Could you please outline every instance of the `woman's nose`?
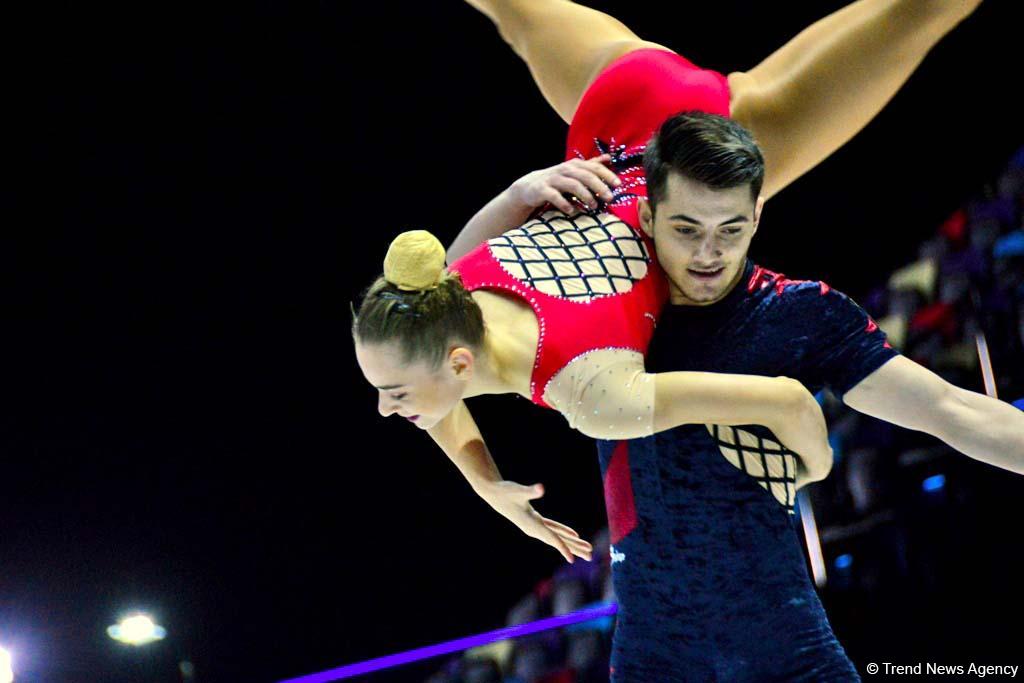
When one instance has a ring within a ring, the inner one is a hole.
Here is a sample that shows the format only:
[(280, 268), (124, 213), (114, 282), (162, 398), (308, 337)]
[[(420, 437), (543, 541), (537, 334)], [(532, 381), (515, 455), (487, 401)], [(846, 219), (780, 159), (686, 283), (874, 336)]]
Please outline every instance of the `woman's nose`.
[(378, 411), (382, 417), (387, 417), (395, 413), (397, 410), (392, 401), (385, 395), (380, 395), (378, 402)]

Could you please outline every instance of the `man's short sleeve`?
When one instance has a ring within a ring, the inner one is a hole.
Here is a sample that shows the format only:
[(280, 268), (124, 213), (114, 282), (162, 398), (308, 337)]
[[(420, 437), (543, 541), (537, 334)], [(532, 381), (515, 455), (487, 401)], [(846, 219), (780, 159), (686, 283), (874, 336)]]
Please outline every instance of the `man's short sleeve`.
[(839, 398), (888, 361), (899, 354), (889, 344), (885, 334), (865, 310), (843, 293), (815, 282), (815, 286), (802, 286), (796, 291), (786, 293), (792, 298), (789, 320), (803, 349), (799, 363), (800, 379), (813, 386), (826, 386)]

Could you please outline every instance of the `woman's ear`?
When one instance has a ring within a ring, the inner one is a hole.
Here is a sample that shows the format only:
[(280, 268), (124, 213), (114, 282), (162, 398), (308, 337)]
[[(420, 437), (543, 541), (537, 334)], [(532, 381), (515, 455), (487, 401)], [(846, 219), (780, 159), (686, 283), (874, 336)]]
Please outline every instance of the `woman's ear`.
[(465, 347), (455, 347), (450, 352), (447, 360), (447, 364), (456, 378), (464, 381), (468, 381), (472, 377), (475, 364), (475, 358), (473, 352), (469, 349)]

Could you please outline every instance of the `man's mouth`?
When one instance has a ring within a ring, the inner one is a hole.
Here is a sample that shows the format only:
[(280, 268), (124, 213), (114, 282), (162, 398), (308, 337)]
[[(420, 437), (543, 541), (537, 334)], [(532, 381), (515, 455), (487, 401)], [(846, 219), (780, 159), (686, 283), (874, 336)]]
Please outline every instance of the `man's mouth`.
[(687, 272), (696, 279), (704, 281), (709, 281), (713, 280), (719, 276), (724, 272), (724, 267), (720, 267), (713, 270), (707, 270), (687, 269)]

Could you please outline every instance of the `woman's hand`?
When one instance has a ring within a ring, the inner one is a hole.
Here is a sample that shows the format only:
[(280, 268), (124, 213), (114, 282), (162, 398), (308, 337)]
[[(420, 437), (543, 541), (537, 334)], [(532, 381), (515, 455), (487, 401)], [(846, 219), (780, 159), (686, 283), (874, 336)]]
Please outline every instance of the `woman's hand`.
[(810, 482), (824, 479), (830, 470), (833, 462), (833, 452), (828, 440), (827, 425), (820, 406), (812, 394), (798, 381), (784, 377), (775, 378), (784, 394), (788, 396), (786, 402), (789, 406), (788, 413), (774, 424), (767, 425), (785, 446), (799, 455), (801, 467), (797, 477), (797, 487)]
[(467, 254), (478, 245), (520, 225), (528, 219), (535, 210), (549, 203), (566, 214), (572, 215), (580, 211), (563, 193), (570, 195), (590, 208), (597, 208), (598, 200), (611, 201), (613, 197), (610, 188), (621, 184), (614, 172), (604, 165), (612, 159), (608, 154), (587, 160), (572, 160), (525, 175), (503, 191), (475, 214), (448, 248), (446, 262), (451, 263)]
[(561, 553), (568, 563), (572, 563), (574, 555), (589, 561), (592, 555), (592, 545), (581, 539), (575, 530), (542, 516), (533, 508), (530, 502), (543, 496), (544, 492), (542, 484), (526, 486), (510, 481), (498, 481), (476, 487), (477, 493), (496, 511), (514, 524), (524, 533), (553, 547)]
[(566, 194), (576, 198), (583, 204), (592, 209), (597, 207), (599, 198), (605, 202), (613, 200), (611, 189), (621, 184), (615, 173), (605, 165), (612, 158), (606, 154), (587, 160), (573, 159), (549, 168), (532, 172), (514, 182), (508, 191), (514, 201), (533, 210), (549, 202), (560, 211), (570, 214), (575, 211), (571, 201), (564, 196)]

